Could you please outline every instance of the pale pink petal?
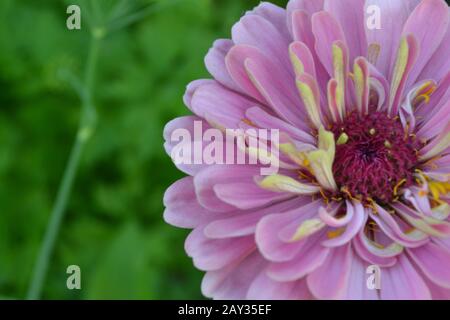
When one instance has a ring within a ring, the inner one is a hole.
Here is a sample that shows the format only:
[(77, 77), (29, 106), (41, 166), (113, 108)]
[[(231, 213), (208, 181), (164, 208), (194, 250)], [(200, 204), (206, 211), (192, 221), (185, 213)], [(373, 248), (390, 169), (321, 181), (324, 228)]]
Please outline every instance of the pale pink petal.
[(345, 245), (345, 246), (334, 248), (321, 266), (307, 276), (307, 284), (312, 294), (319, 299), (344, 299), (346, 295), (350, 278), (351, 268), (353, 257), (353, 253), (350, 245)]
[(387, 254), (381, 255), (383, 251), (367, 241), (362, 240), (363, 235), (361, 234), (365, 231), (361, 230), (359, 235), (353, 239), (352, 244), (355, 251), (360, 258), (372, 265), (377, 265), (381, 267), (390, 267), (394, 265), (398, 260), (391, 254), (389, 257)]
[(332, 49), (333, 43), (337, 41), (341, 41), (345, 44), (346, 43), (345, 36), (341, 27), (334, 17), (328, 12), (323, 11), (316, 13), (312, 16), (312, 31), (316, 40), (315, 49), (317, 53), (320, 60), (331, 77), (334, 73), (333, 66)]
[(311, 134), (300, 129), (268, 113), (264, 110), (258, 107), (254, 107), (246, 110), (246, 116), (250, 121), (256, 125), (261, 128), (270, 129), (277, 129), (288, 134), (292, 138), (305, 143), (311, 144), (315, 143), (315, 138)]
[[(226, 59), (228, 70), (235, 81), (254, 98), (262, 102), (266, 105), (271, 106), (274, 111), (286, 121), (305, 131), (308, 127), (304, 120), (304, 113), (300, 107), (295, 108), (292, 106), (301, 106), (301, 101), (297, 93), (294, 78), (289, 75), (281, 68), (279, 68), (270, 60), (257, 48), (245, 45), (239, 45), (231, 49)], [(288, 80), (292, 78), (292, 83)]]
[(431, 299), (431, 294), (422, 277), (418, 273), (405, 255), (399, 256), (397, 264), (395, 266), (388, 268), (383, 268), (381, 275), (381, 290), (380, 295), (382, 300), (426, 300)]
[(264, 18), (272, 24), (289, 43), (292, 38), (287, 26), (286, 22), (287, 18), (287, 13), (285, 9), (278, 6), (269, 2), (261, 2), (258, 6), (251, 11), (246, 14), (253, 14), (258, 15)]
[(450, 59), (448, 59), (448, 52), (450, 52), (450, 27), (448, 27), (446, 34), (439, 47), (432, 56), (429, 60), (427, 64), (420, 74), (419, 79), (433, 79), (437, 81), (441, 80), (450, 70)]
[[(194, 153), (195, 147), (194, 143), (203, 141), (203, 133), (208, 129), (212, 127), (201, 118), (194, 116), (185, 116), (173, 120), (166, 124), (163, 135), (165, 140), (164, 147), (167, 154), (172, 157), (179, 155), (183, 156), (181, 160), (187, 160), (185, 161), (176, 161), (175, 164), (178, 169), (190, 175), (195, 175), (206, 167), (205, 164), (201, 163), (195, 164)], [(200, 137), (196, 136), (194, 128), (196, 123), (201, 123)], [(189, 139), (180, 138), (177, 132), (189, 135)], [(202, 148), (209, 144), (206, 143), (200, 147)], [(186, 154), (182, 151), (186, 149)]]
[(166, 190), (163, 201), (166, 208), (164, 212), (164, 220), (168, 223), (181, 228), (193, 228), (213, 220), (218, 217), (217, 213), (212, 212), (200, 206), (196, 198), (193, 180), (193, 177), (186, 177), (179, 180), (173, 184)]
[(241, 261), (237, 261), (219, 270), (212, 271), (208, 271), (204, 277), (201, 286), (202, 293), (207, 297), (208, 297), (220, 300), (240, 300), (245, 299), (248, 289), (253, 281), (259, 273), (267, 264), (258, 252), (255, 251), (247, 256)]
[(252, 181), (254, 176), (259, 175), (259, 168), (255, 166), (238, 165), (226, 166), (214, 165), (216, 166), (209, 166), (194, 177), (194, 181), (197, 197), (201, 205), (213, 211), (222, 212), (230, 211), (237, 208), (224, 202), (218, 198), (214, 190), (214, 185), (219, 184), (232, 183), (240, 181)]
[(183, 101), (186, 106), (191, 110), (191, 103), (192, 97), (194, 93), (200, 86), (213, 83), (217, 83), (216, 82), (215, 80), (207, 79), (199, 79), (201, 80), (197, 80), (193, 81), (187, 85), (186, 91), (183, 97)]
[(437, 110), (437, 111), (429, 120), (421, 124), (421, 125), (417, 132), (417, 136), (421, 139), (423, 139), (426, 141), (431, 139), (442, 133), (442, 132), (448, 124), (450, 120), (450, 100)]
[(290, 261), (278, 263), (271, 263), (268, 268), (267, 273), (273, 280), (280, 281), (282, 282), (299, 280), (322, 265), (331, 250), (316, 243), (322, 237), (314, 235), (307, 239), (305, 243), (295, 257)]
[(239, 237), (255, 233), (257, 223), (265, 216), (274, 213), (279, 213), (294, 209), (303, 203), (302, 197), (297, 197), (291, 200), (283, 201), (277, 204), (260, 209), (261, 208), (249, 211), (235, 211), (239, 213), (228, 214), (230, 213), (221, 214), (219, 218), (208, 224), (205, 229), (205, 235), (210, 238), (217, 238), (215, 239), (226, 238)]
[(341, 246), (348, 243), (355, 237), (364, 226), (364, 225), (367, 220), (367, 214), (364, 208), (361, 203), (356, 203), (353, 205), (347, 201), (347, 210), (350, 210), (354, 212), (354, 215), (351, 221), (346, 225), (345, 229), (341, 235), (325, 240), (321, 244), (326, 247), (334, 247)]
[[(372, 18), (366, 13), (366, 23), (364, 23), (366, 30), (368, 46), (375, 45), (374, 52), (368, 56), (373, 56), (373, 61), (371, 61), (382, 74), (390, 80), (391, 72), (396, 57), (396, 53), (400, 42), (400, 38), (404, 24), (414, 8), (420, 0), (366, 0), (366, 12), (369, 7), (374, 8), (379, 8), (380, 17), (380, 29), (371, 27), (370, 30), (367, 24), (367, 19)], [(370, 14), (375, 14), (371, 9)]]
[(213, 188), (215, 193), (219, 199), (240, 209), (245, 210), (265, 206), (277, 202), (288, 199), (293, 197), (293, 195), (286, 193), (279, 193), (263, 189), (253, 181), (246, 182), (240, 182), (225, 184), (216, 184)]
[(234, 262), (246, 256), (256, 249), (256, 247), (252, 236), (248, 236), (236, 238), (224, 239), (210, 239), (205, 236), (204, 231), (204, 226), (199, 226), (190, 233), (185, 242), (185, 249), (187, 253), (193, 260), (195, 267), (201, 270), (208, 271), (221, 269)]
[(263, 270), (256, 278), (249, 288), (246, 298), (250, 300), (290, 300), (307, 299), (311, 297), (311, 296), (307, 288), (304, 284), (304, 281), (282, 282), (274, 281), (267, 275), (266, 270)]
[(367, 57), (367, 41), (364, 27), (365, 23), (364, 8), (365, 0), (341, 0), (337, 1), (333, 0), (325, 0), (324, 10), (331, 13), (336, 19), (342, 28), (349, 48), (350, 57), (350, 61), (354, 61), (359, 56)]
[(370, 212), (369, 214), (370, 216), (387, 236), (399, 244), (406, 247), (419, 247), (423, 245), (429, 241), (428, 236), (424, 233), (415, 229), (413, 234), (410, 230), (404, 230), (399, 223), (400, 221), (391, 216), (390, 214), (381, 207), (377, 205), (377, 214)]
[(228, 39), (220, 39), (215, 41), (211, 49), (210, 49), (205, 57), (205, 64), (207, 69), (212, 76), (219, 82), (225, 86), (231, 89), (236, 91), (240, 91), (240, 88), (234, 82), (229, 74), (225, 64), (225, 58), (229, 51), (234, 45), (233, 41)]
[(315, 13), (323, 10), (324, 0), (290, 0), (287, 5), (287, 25), (289, 30), (294, 37), (295, 32), (293, 32), (294, 27), (292, 25), (294, 11), (300, 12), (301, 11), (310, 17)]
[(370, 275), (371, 274), (367, 274), (367, 269), (370, 264), (362, 260), (356, 255), (354, 255), (352, 260), (351, 271), (349, 282), (345, 299), (350, 300), (378, 300), (379, 298), (378, 289), (368, 289), (367, 281)]
[(304, 200), (302, 205), (299, 205), (298, 209), (294, 209), (289, 212), (272, 214), (265, 217), (258, 223), (255, 235), (256, 242), (261, 253), (265, 258), (271, 261), (280, 262), (288, 261), (294, 258), (304, 244), (305, 240), (293, 242), (282, 238), (280, 234), (286, 227), (290, 225), (300, 227), (302, 222), (315, 216), (319, 207), (321, 206), (321, 202), (309, 203), (308, 205), (308, 200)]
[(291, 39), (286, 39), (275, 26), (263, 17), (255, 15), (246, 15), (237, 23), (232, 27), (232, 38), (235, 44), (240, 45), (245, 45), (257, 47), (260, 51), (276, 64), (280, 68), (289, 74), (293, 75), (292, 69), (290, 67), (290, 63), (287, 49)]
[(440, 45), (447, 31), (450, 20), (449, 10), (447, 5), (444, 0), (423, 0), (414, 10), (406, 22), (403, 31), (403, 35), (407, 35), (411, 34), (418, 40), (419, 52), (418, 58), (412, 69), (408, 79), (406, 87), (409, 88), (417, 79), (417, 78), (423, 69)]
[(315, 47), (315, 39), (312, 30), (312, 25), (311, 16), (306, 12), (302, 10), (293, 11), (291, 20), (292, 24), (294, 40), (302, 42), (310, 49), (314, 60), (315, 69), (317, 77), (317, 80), (320, 85), (322, 95), (326, 94), (326, 86), (329, 79), (329, 75), (327, 71), (320, 60), (316, 52)]
[(433, 243), (429, 243), (421, 247), (413, 249), (409, 249), (408, 252), (411, 257), (424, 274), (433, 282), (438, 285), (445, 288), (450, 289), (450, 252)]
[(436, 90), (432, 94), (428, 103), (422, 103), (416, 108), (415, 113), (418, 122), (422, 124), (428, 122), (440, 109), (450, 98), (450, 71), (445, 74), (445, 76), (438, 82)]
[(200, 86), (194, 93), (191, 101), (192, 111), (199, 116), (216, 125), (229, 129), (234, 129), (239, 127), (239, 123), (244, 119), (246, 110), (256, 105), (255, 101), (247, 98), (226, 88), (221, 85), (216, 83)]

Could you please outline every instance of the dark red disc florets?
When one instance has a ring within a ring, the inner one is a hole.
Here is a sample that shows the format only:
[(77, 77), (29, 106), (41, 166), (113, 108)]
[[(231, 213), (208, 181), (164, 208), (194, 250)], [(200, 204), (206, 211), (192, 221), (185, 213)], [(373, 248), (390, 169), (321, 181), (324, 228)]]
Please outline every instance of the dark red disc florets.
[(343, 123), (334, 125), (332, 129), (337, 142), (335, 160), (333, 166), (334, 177), (340, 189), (343, 196), (359, 198), (366, 201), (372, 199), (381, 202), (388, 202), (393, 200), (397, 195), (399, 188), (410, 186), (413, 182), (413, 174), (418, 161), (415, 139), (405, 132), (404, 128), (398, 120), (389, 118), (384, 112), (374, 112), (369, 115), (362, 116), (355, 112), (348, 116)]

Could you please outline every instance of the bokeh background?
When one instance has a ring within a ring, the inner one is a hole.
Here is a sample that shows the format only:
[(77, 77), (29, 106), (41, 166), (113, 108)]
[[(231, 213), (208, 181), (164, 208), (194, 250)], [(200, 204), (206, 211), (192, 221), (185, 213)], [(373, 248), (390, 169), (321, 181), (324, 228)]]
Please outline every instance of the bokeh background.
[[(116, 14), (116, 26), (135, 21), (118, 30), (112, 31), (102, 42), (94, 98), (98, 113), (98, 126), (84, 152), (50, 266), (42, 297), (46, 299), (200, 299), (201, 272), (196, 270), (182, 248), (187, 231), (167, 226), (162, 219), (164, 190), (172, 183), (183, 176), (173, 165), (163, 149), (162, 129), (169, 120), (189, 113), (181, 101), (186, 85), (192, 80), (208, 76), (202, 60), (215, 38), (229, 37), (231, 27), (243, 13), (258, 4), (258, 0), (82, 0), (0, 0), (0, 297), (21, 299), (25, 297), (36, 259), (65, 166), (76, 134), (81, 108), (80, 99), (62, 75), (68, 73), (83, 77), (90, 37), (86, 14), (97, 24), (103, 24), (112, 13)], [(66, 267), (73, 264), (80, 265), (82, 274), (82, 290), (69, 291), (66, 287)], [(66, 27), (66, 9), (69, 4), (81, 5), (82, 30), (69, 31)], [(94, 14), (90, 11), (93, 5), (101, 9)], [(274, 1), (282, 6), (288, 1)]]

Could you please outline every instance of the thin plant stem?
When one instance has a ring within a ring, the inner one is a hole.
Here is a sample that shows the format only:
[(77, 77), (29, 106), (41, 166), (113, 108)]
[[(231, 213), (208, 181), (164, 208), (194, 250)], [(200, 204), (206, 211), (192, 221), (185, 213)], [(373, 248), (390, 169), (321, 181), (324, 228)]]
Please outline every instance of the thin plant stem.
[(102, 33), (93, 31), (92, 34), (89, 52), (86, 65), (84, 89), (81, 94), (82, 108), (82, 113), (80, 123), (74, 144), (71, 151), (56, 198), (39, 254), (37, 258), (33, 274), (27, 294), (27, 299), (32, 300), (40, 299), (42, 293), (43, 287), (48, 271), (50, 261), (64, 216), (84, 148), (94, 129), (96, 122), (96, 114), (92, 98), (92, 93), (94, 89), (95, 72), (97, 63)]

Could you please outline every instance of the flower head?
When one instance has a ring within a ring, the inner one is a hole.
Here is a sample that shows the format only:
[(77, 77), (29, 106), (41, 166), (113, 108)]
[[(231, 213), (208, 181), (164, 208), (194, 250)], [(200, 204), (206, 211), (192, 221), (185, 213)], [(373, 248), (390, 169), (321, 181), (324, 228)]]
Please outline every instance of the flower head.
[[(195, 115), (174, 120), (165, 128), (166, 148), (169, 153), (175, 147), (169, 136), (178, 128), (192, 130), (194, 121), (202, 121), (205, 127), (279, 129), (281, 140), (275, 144), (280, 160), (280, 172), (269, 176), (260, 176), (260, 163), (248, 165), (178, 165), (189, 176), (173, 184), (165, 194), (165, 220), (176, 226), (194, 229), (186, 241), (186, 251), (192, 257), (196, 267), (207, 272), (202, 283), (202, 291), (207, 297), (244, 299), (450, 299), (450, 59), (449, 8), (443, 0), (338, 0), (290, 0), (286, 10), (265, 2), (248, 13), (233, 27), (231, 40), (217, 40), (206, 56), (206, 66), (214, 80), (196, 80), (188, 86), (185, 103)], [(367, 285), (367, 267), (374, 265), (381, 269), (381, 287), (374, 290)], [(368, 23), (373, 7), (374, 14), (379, 13), (379, 25)]]

